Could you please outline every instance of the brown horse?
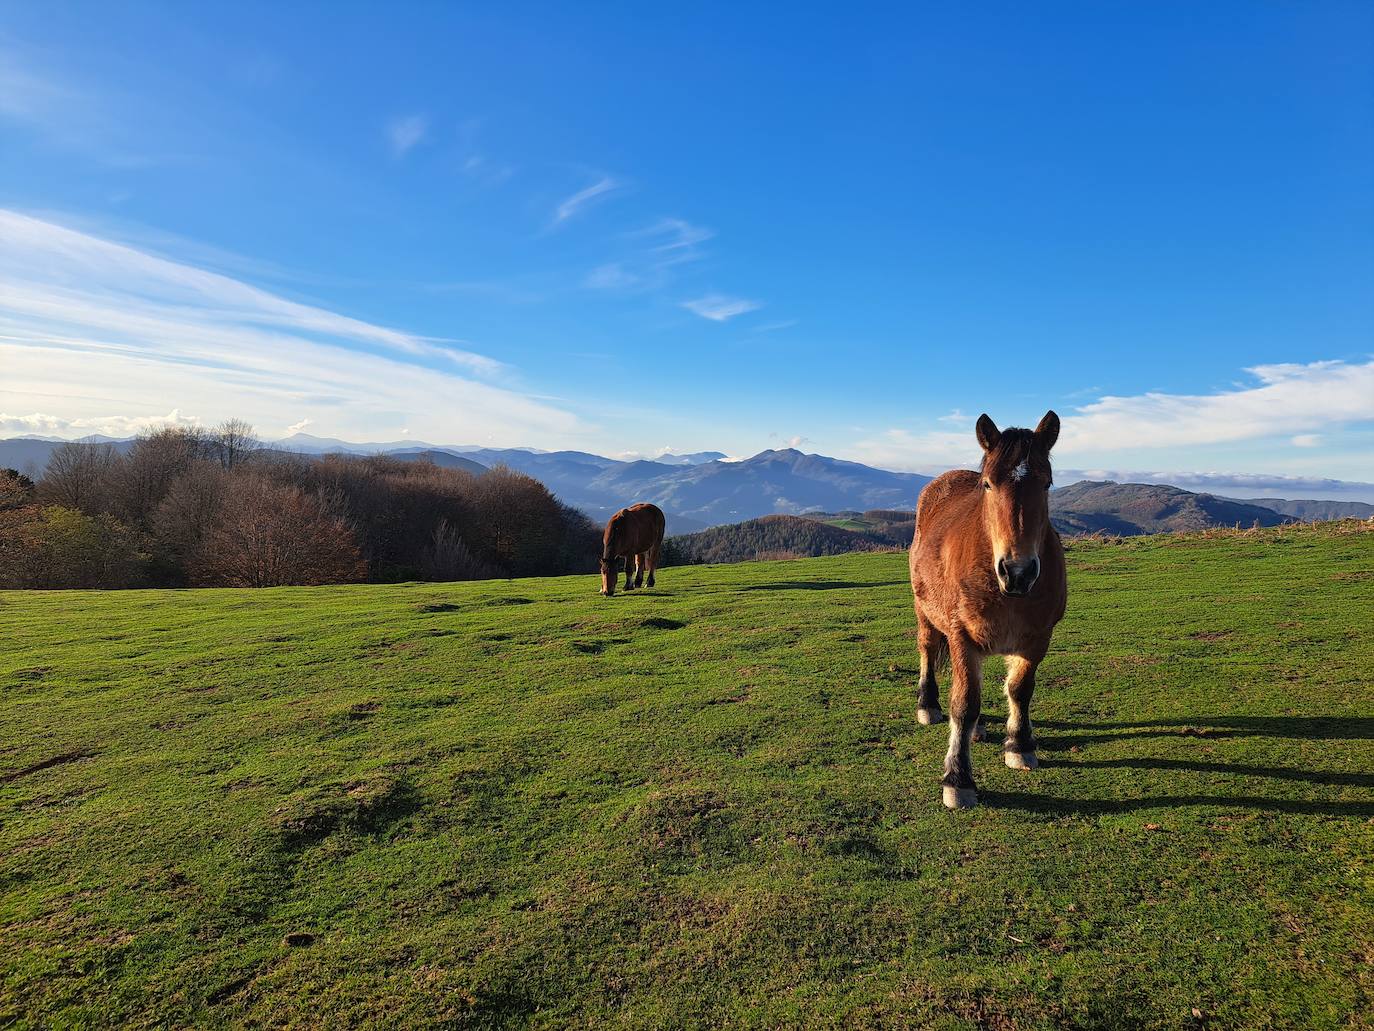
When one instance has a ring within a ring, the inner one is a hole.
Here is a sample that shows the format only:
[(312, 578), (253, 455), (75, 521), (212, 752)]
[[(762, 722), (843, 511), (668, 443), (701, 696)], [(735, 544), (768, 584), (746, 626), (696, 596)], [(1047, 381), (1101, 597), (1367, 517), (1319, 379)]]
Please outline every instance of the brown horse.
[(977, 799), (969, 743), (987, 736), (981, 715), (982, 664), (986, 655), (1007, 655), (1006, 692), (1009, 706), (1003, 754), (1008, 768), (1033, 770), (1038, 764), (1029, 713), (1036, 668), (1047, 653), (1053, 630), (1066, 611), (1067, 583), (1063, 547), (1049, 519), (1048, 491), (1052, 481), (1050, 453), (1060, 431), (1059, 417), (1051, 410), (1032, 431), (1013, 427), (1001, 432), (985, 413), (977, 421), (976, 434), (984, 453), (980, 472), (949, 471), (928, 484), (920, 495), (910, 566), (921, 658), (917, 716), (922, 725), (943, 721), (935, 672), (947, 656), (952, 670), (949, 706), (950, 734), (942, 784), (944, 804), (952, 809), (973, 807)]
[(614, 595), (618, 558), (625, 556), (625, 591), (643, 586), (647, 573), (647, 586), (651, 588), (655, 585), (655, 572), (659, 565), (665, 526), (665, 516), (657, 506), (647, 503), (640, 503), (618, 511), (609, 520), (604, 531), (601, 561), (602, 594), (608, 597)]

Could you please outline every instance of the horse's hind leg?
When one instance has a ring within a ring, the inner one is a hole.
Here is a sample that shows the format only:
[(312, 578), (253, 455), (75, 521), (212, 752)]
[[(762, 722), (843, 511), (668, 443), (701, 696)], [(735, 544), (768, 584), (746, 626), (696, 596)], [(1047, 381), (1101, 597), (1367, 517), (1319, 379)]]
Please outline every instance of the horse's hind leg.
[(648, 562), (648, 553), (644, 552), (635, 556), (636, 565), (635, 586), (637, 589), (643, 585)]
[(1035, 769), (1039, 765), (1030, 717), (1030, 706), (1035, 684), (1035, 673), (1039, 660), (1020, 656), (1009, 656), (1007, 660), (1007, 676), (1005, 686), (1009, 706), (1006, 737), (1003, 750), (1005, 764), (1011, 769)]
[(982, 657), (967, 639), (949, 641), (952, 670), (949, 719), (950, 723), (949, 744), (944, 766), (943, 802), (949, 809), (971, 808), (977, 804), (977, 792), (972, 773), (970, 744), (981, 714)]
[(633, 590), (635, 586), (634, 578), (637, 556), (632, 553), (625, 555), (625, 581), (624, 590), (629, 591)]
[(660, 561), (661, 553), (661, 544), (656, 544), (647, 552), (648, 558), (648, 571), (646, 583), (648, 587), (652, 588), (655, 584), (655, 573)]
[(940, 705), (938, 683), (936, 679), (936, 670), (948, 657), (948, 644), (944, 635), (928, 621), (917, 606), (916, 613), (920, 654), (920, 668), (917, 715), (918, 722), (923, 725), (939, 724), (945, 718)]

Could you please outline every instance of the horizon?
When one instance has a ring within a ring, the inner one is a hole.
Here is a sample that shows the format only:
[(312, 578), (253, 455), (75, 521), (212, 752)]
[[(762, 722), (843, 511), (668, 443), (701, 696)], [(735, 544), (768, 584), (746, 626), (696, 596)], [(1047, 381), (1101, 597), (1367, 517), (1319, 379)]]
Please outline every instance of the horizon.
[[(1374, 10), (1362, 5), (1121, 9), (890, 9), (862, 19), (826, 13), (780, 25), (762, 13), (710, 7), (624, 19), (614, 12), (542, 9), (537, 29), (516, 13), (239, 7), (230, 12), (155, 4), (117, 9), (15, 9), (0, 44), (0, 134), (10, 159), (0, 209), (0, 436), (124, 436), (162, 425), (207, 425), (242, 414), (270, 441), (303, 431), (344, 440), (467, 440), (467, 446), (578, 450), (615, 458), (717, 451), (736, 457), (784, 447), (923, 476), (976, 461), (972, 421), (984, 409), (1000, 425), (1032, 425), (1051, 407), (1064, 419), (1055, 463), (1067, 470), (1245, 498), (1276, 484), (1374, 482), (1374, 139)], [(368, 53), (372, 72), (361, 84), (339, 54)]]
[[(1374, 483), (1323, 478), (1256, 476), (1196, 471), (1162, 471), (1057, 468), (1052, 491), (1084, 482), (1169, 486), (1195, 493), (1244, 500), (1258, 499), (1356, 501), (1374, 504)], [(259, 440), (268, 449), (290, 445), (293, 441), (314, 443), (318, 449), (294, 451), (304, 455), (330, 453), (324, 445), (342, 445), (345, 452), (360, 455), (393, 453), (401, 451), (432, 450), (462, 456), (487, 450), (510, 450), (538, 454), (583, 454), (620, 463), (659, 462), (664, 458), (713, 457), (696, 463), (663, 463), (676, 468), (713, 463), (738, 464), (769, 454), (792, 452), (805, 457), (844, 462), (854, 461), (792, 447), (766, 448), (748, 455), (729, 455), (712, 449), (683, 453), (662, 450), (653, 455), (633, 454), (608, 455), (571, 449), (551, 449), (526, 446), (494, 448), (478, 445), (403, 439), (391, 441), (353, 441), (299, 431), (284, 438)], [(0, 439), (0, 444), (8, 440), (30, 440), (48, 443), (126, 443), (136, 438), (92, 434), (79, 439), (31, 434)], [(977, 466), (976, 462), (926, 470), (897, 470), (857, 463), (879, 471), (932, 478), (949, 469)]]

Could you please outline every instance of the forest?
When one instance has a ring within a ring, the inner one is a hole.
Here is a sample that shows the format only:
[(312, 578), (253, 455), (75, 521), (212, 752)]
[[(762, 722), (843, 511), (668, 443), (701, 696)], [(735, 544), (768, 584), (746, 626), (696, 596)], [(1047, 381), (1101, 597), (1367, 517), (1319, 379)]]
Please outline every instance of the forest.
[(73, 442), (57, 448), (38, 482), (12, 469), (0, 470), (0, 588), (96, 588), (210, 586), (256, 587), (356, 582), (447, 581), (594, 571), (599, 553), (600, 531), (583, 513), (558, 501), (538, 480), (499, 466), (481, 475), (385, 456), (301, 456), (263, 447), (244, 421), (231, 420), (211, 430), (175, 427), (146, 432), (125, 453), (106, 443)]

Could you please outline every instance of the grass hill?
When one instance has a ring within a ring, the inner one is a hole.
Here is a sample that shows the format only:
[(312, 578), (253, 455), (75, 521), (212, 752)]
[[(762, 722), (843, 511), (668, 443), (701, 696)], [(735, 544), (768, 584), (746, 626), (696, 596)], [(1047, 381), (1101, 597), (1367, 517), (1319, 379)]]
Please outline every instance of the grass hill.
[(456, 1026), (684, 1025), (989, 1028), (1353, 1028), (1365, 1025), (1374, 984), (1374, 714), (1367, 675), (1374, 661), (1374, 537), (1363, 522), (1246, 532), (1070, 543), (1071, 608), (1042, 671), (1035, 703), (1043, 769), (1020, 775), (998, 762), (998, 663), (989, 663), (987, 701), (994, 743), (975, 747), (984, 806), (964, 815), (944, 811), (937, 788), (945, 734), (914, 722), (916, 654), (903, 554), (665, 569), (656, 591), (599, 598), (595, 578), (235, 591), (0, 594), (0, 1025)]

